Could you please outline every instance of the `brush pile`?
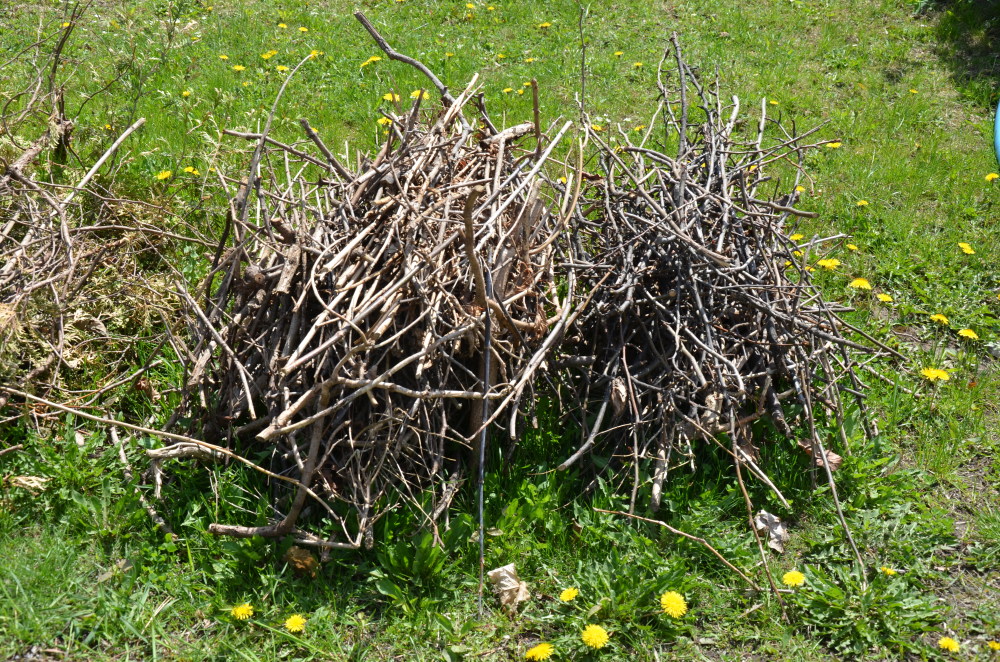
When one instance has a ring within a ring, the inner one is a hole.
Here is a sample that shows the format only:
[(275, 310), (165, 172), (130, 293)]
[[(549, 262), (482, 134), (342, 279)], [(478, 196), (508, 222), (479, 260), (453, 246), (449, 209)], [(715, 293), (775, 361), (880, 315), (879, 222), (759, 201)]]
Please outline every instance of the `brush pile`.
[[(475, 80), (464, 93), (427, 113), (422, 94), (408, 108), (386, 113), (387, 136), (376, 157), (349, 171), (303, 120), (305, 144), (285, 145), (260, 134), (230, 134), (256, 142), (254, 186), (237, 193), (230, 214), (233, 246), (219, 256), (211, 298), (203, 306), (187, 296), (198, 358), (190, 378), (200, 405), (214, 413), (205, 434), (222, 436), (239, 449), (267, 444), (271, 470), (294, 479), (298, 488), (277, 524), (255, 527), (215, 524), (212, 531), (238, 536), (295, 534), (301, 542), (326, 547), (355, 547), (369, 539), (371, 526), (387, 502), (407, 498), (433, 520), (444, 511), (454, 494), (462, 464), (468, 464), (490, 403), (495, 414), (517, 409), (521, 393), (535, 384), (546, 353), (558, 344), (570, 313), (574, 289), (558, 298), (556, 276), (567, 272), (566, 218), (552, 212), (538, 173), (571, 124), (567, 122), (544, 144), (533, 139), (530, 151), (516, 148), (517, 137), (536, 133), (533, 123), (498, 132), (472, 104)], [(321, 537), (295, 529), (304, 507), (316, 506), (330, 524)]]
[[(27, 389), (39, 394), (60, 393), (76, 406), (92, 406), (125, 384), (154, 400), (161, 397), (145, 373), (163, 362), (154, 357), (169, 341), (165, 321), (173, 316), (170, 303), (160, 294), (170, 286), (166, 259), (178, 240), (189, 246), (200, 241), (189, 226), (171, 227), (150, 218), (165, 211), (153, 204), (121, 199), (115, 192), (115, 174), (111, 166), (116, 151), (146, 120), (140, 119), (104, 148), (104, 154), (81, 176), (66, 163), (74, 122), (62, 114), (62, 89), (37, 96), (20, 112), (0, 118), (4, 130), (0, 141), (21, 151), (0, 172), (0, 385)], [(37, 139), (22, 147), (17, 138), (37, 129)], [(34, 412), (37, 422), (53, 413), (40, 408)], [(50, 150), (51, 162), (47, 168), (36, 163)], [(0, 391), (0, 408), (9, 401), (10, 393)]]
[[(788, 236), (792, 217), (810, 215), (795, 208), (798, 173), (783, 197), (764, 193), (767, 166), (781, 161), (800, 174), (806, 137), (789, 134), (762, 109), (758, 131), (745, 143), (733, 138), (740, 108), (699, 83), (674, 41), (677, 81), (672, 90), (660, 83), (663, 139), (621, 131), (616, 146), (591, 126), (561, 162), (552, 155), (572, 123), (544, 132), (537, 121), (499, 131), (494, 127), (473, 82), (455, 99), (423, 65), (395, 52), (370, 30), (388, 56), (418, 66), (441, 92), (441, 103), (428, 113), (420, 93), (408, 109), (390, 94), (394, 112), (385, 112), (386, 137), (375, 157), (347, 168), (303, 119), (303, 141), (284, 145), (267, 134), (228, 133), (256, 144), (247, 179), (223, 178), (238, 187), (201, 303), (184, 292), (194, 344), (188, 407), (207, 412), (201, 436), (226, 439), (227, 452), (268, 459), (255, 465), (292, 491), (272, 495), (273, 523), (255, 526), (214, 523), (214, 533), (246, 537), (294, 535), (299, 542), (330, 549), (370, 545), (372, 525), (391, 504), (408, 499), (432, 527), (454, 495), (464, 467), (476, 466), (480, 434), (499, 421), (516, 440), (518, 423), (534, 405), (536, 389), (555, 400), (583, 431), (581, 447), (559, 466), (563, 470), (599, 445), (633, 476), (632, 508), (641, 485), (650, 481), (654, 510), (671, 464), (694, 463), (696, 442), (719, 444), (736, 462), (784, 498), (759, 466), (750, 424), (765, 416), (787, 434), (804, 429), (802, 447), (830, 479), (840, 457), (826, 450), (815, 421), (843, 417), (842, 392), (863, 403), (852, 352), (866, 348), (844, 337), (843, 324), (810, 281), (809, 259), (839, 236), (796, 245)], [(298, 523), (310, 510), (325, 522), (309, 532)], [(583, 154), (597, 154), (597, 173), (583, 172)], [(786, 421), (786, 401), (796, 402), (801, 421)], [(777, 127), (780, 139), (764, 147), (765, 131)], [(549, 178), (561, 164), (562, 183)]]
[[(838, 461), (818, 429), (837, 427), (844, 449), (844, 398), (851, 398), (866, 426), (856, 355), (873, 350), (845, 337), (847, 326), (810, 280), (814, 257), (835, 247), (841, 236), (792, 241), (799, 185), (808, 136), (787, 132), (762, 103), (756, 133), (741, 141), (738, 99), (727, 104), (684, 63), (676, 37), (658, 70), (660, 102), (645, 132), (621, 131), (615, 137), (587, 121), (572, 142), (569, 121), (542, 127), (535, 86), (535, 121), (499, 130), (487, 112), (475, 79), (455, 98), (425, 66), (392, 50), (361, 14), (357, 15), (388, 57), (420, 68), (441, 97), (419, 92), (407, 107), (391, 92), (381, 122), (386, 134), (374, 158), (333, 154), (305, 119), (301, 141), (283, 144), (270, 135), (270, 117), (259, 133), (224, 132), (254, 146), (245, 178), (217, 174), (230, 206), (208, 275), (197, 290), (188, 291), (183, 275), (145, 284), (151, 293), (172, 294), (184, 331), (160, 312), (164, 338), (185, 370), (181, 402), (166, 428), (191, 420), (188, 436), (131, 425), (131, 429), (175, 442), (149, 452), (159, 497), (165, 459), (233, 460), (269, 476), (268, 522), (212, 524), (210, 531), (231, 536), (292, 536), (300, 543), (329, 549), (371, 546), (373, 524), (400, 500), (409, 502), (433, 530), (471, 467), (480, 467), (487, 431), (505, 428), (514, 444), (539, 398), (550, 399), (582, 439), (561, 470), (593, 451), (614, 459), (608, 466), (632, 486), (631, 512), (644, 485), (656, 509), (671, 467), (695, 463), (699, 444), (715, 444), (731, 456), (741, 487), (745, 470), (784, 499), (757, 462), (760, 439), (750, 427), (762, 417), (799, 442), (831, 484)], [(26, 164), (70, 129), (60, 122), (0, 178), (0, 202), (6, 205), (0, 278), (0, 332), (7, 333), (39, 295), (51, 304), (48, 347), (31, 365), (67, 363), (69, 328), (103, 323), (77, 301), (109, 251), (151, 251), (164, 239), (185, 239), (167, 230), (114, 222), (122, 208), (93, 190), (78, 194), (139, 122), (120, 137), (77, 187), (58, 194), (24, 175)], [(0, 384), (1, 392), (68, 412), (95, 405), (104, 388), (86, 403), (54, 403)], [(97, 207), (92, 223), (74, 197)], [(144, 366), (124, 380), (139, 378), (153, 363), (148, 351)], [(664, 83), (668, 56), (676, 80)], [(129, 425), (86, 414), (111, 426)]]
[[(839, 237), (799, 244), (789, 239), (795, 216), (813, 216), (795, 208), (803, 151), (811, 147), (802, 137), (785, 133), (771, 148), (762, 146), (766, 130), (784, 132), (779, 122), (767, 118), (767, 103), (761, 105), (758, 131), (743, 143), (734, 138), (740, 103), (725, 104), (683, 61), (676, 38), (669, 56), (676, 62), (675, 83), (669, 92), (661, 82), (663, 124), (669, 138), (655, 145), (647, 144), (651, 129), (637, 145), (623, 132), (620, 149), (604, 143), (596, 132), (603, 182), (584, 193), (585, 203), (598, 210), (599, 223), (582, 223), (583, 244), (591, 248), (595, 268), (583, 272), (581, 289), (594, 295), (573, 331), (580, 340), (575, 353), (594, 357), (593, 367), (579, 372), (577, 383), (595, 418), (580, 449), (560, 466), (566, 469), (602, 437), (615, 455), (632, 457), (636, 472), (631, 504), (642, 481), (637, 466), (652, 459), (652, 508), (658, 507), (669, 466), (694, 462), (696, 441), (715, 443), (784, 498), (754, 461), (758, 457), (749, 425), (765, 415), (785, 436), (793, 433), (782, 403), (793, 402), (801, 412), (801, 445), (822, 467), (826, 458), (834, 470), (841, 458), (826, 451), (814, 428), (818, 411), (833, 413), (835, 423), (842, 414), (841, 391), (860, 403), (860, 386), (849, 351), (868, 349), (842, 336), (842, 322), (811, 281), (809, 261)], [(782, 162), (796, 175), (780, 199), (762, 194), (769, 181), (767, 166)], [(664, 154), (665, 144), (677, 145), (675, 155)]]

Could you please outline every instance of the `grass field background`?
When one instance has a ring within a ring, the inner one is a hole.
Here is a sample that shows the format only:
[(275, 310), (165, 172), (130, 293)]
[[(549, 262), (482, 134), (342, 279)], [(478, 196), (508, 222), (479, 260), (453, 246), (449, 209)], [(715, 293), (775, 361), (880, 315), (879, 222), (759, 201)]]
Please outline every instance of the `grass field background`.
[[(296, 576), (282, 560), (286, 545), (213, 538), (205, 528), (241, 508), (266, 513), (251, 478), (234, 469), (187, 468), (164, 513), (179, 532), (175, 540), (156, 533), (124, 480), (114, 447), (99, 429), (77, 444), (73, 419), (38, 436), (25, 421), (4, 423), (0, 437), (26, 449), (0, 458), (0, 475), (50, 478), (37, 494), (4, 482), (0, 513), (0, 658), (43, 648), (36, 659), (327, 659), (516, 660), (540, 640), (554, 643), (558, 659), (992, 659), (1000, 633), (1000, 387), (991, 346), (999, 340), (1000, 278), (996, 270), (1000, 181), (992, 149), (992, 112), (1000, 87), (1000, 5), (983, 2), (893, 2), (885, 0), (629, 2), (590, 3), (581, 27), (586, 50), (586, 106), (592, 124), (629, 131), (648, 123), (655, 106), (657, 66), (672, 31), (678, 33), (688, 61), (741, 101), (751, 130), (762, 106), (802, 132), (821, 126), (816, 139), (839, 142), (810, 154), (801, 207), (820, 215), (795, 231), (852, 236), (831, 254), (842, 266), (820, 277), (828, 297), (857, 307), (848, 318), (911, 359), (876, 366), (919, 397), (872, 378), (871, 407), (881, 433), (869, 442), (851, 427), (854, 445), (837, 477), (848, 520), (870, 569), (868, 586), (849, 574), (850, 556), (826, 490), (814, 490), (793, 439), (765, 450), (762, 464), (794, 505), (788, 512), (757, 490), (754, 501), (791, 522), (792, 546), (771, 562), (776, 574), (804, 569), (807, 589), (784, 594), (785, 608), (771, 596), (752, 594), (705, 550), (660, 531), (593, 512), (622, 502), (592, 471), (548, 473), (579, 440), (548, 415), (512, 457), (496, 458), (487, 483), (488, 568), (515, 561), (535, 597), (517, 617), (508, 617), (492, 602), (484, 618), (476, 613), (476, 546), (471, 541), (472, 493), (459, 497), (446, 549), (434, 548), (403, 511), (382, 520), (375, 552), (335, 553), (311, 576)], [(578, 117), (581, 51), (580, 7), (575, 3), (387, 2), (102, 0), (68, 26), (69, 6), (53, 2), (0, 6), (0, 99), (15, 110), (44, 53), (70, 30), (58, 81), (66, 86), (67, 113), (77, 119), (69, 170), (86, 168), (136, 118), (148, 120), (103, 175), (126, 194), (164, 207), (163, 226), (218, 231), (225, 206), (213, 170), (239, 176), (247, 163), (247, 145), (219, 134), (220, 129), (255, 130), (263, 123), (288, 70), (315, 51), (288, 86), (275, 119), (279, 139), (299, 139), (298, 118), (307, 117), (330, 146), (353, 162), (379, 140), (378, 110), (428, 84), (411, 67), (384, 59), (351, 13), (362, 9), (397, 49), (424, 61), (455, 91), (478, 73), (493, 120), (511, 125), (531, 118), (530, 79), (538, 79), (543, 121)], [(706, 538), (739, 567), (763, 581), (762, 567), (728, 463), (706, 452), (696, 473), (673, 473), (659, 519)], [(9, 161), (44, 128), (41, 116), (0, 145), (0, 157)], [(659, 613), (657, 596), (668, 589), (684, 593), (691, 610), (680, 620)], [(578, 636), (585, 623), (601, 624), (612, 634), (608, 647), (588, 654)], [(136, 418), (160, 423), (170, 414), (169, 400), (131, 408)], [(918, 374), (925, 366), (947, 369), (951, 380), (931, 385)], [(164, 391), (180, 379), (177, 368), (166, 365), (156, 374)], [(289, 634), (282, 624), (293, 613), (308, 619), (303, 633)], [(237, 621), (229, 609), (246, 601), (256, 608), (251, 620)], [(846, 288), (858, 276), (871, 281), (871, 293)], [(954, 655), (937, 646), (944, 635), (960, 643)], [(569, 586), (581, 589), (572, 603), (557, 598)]]

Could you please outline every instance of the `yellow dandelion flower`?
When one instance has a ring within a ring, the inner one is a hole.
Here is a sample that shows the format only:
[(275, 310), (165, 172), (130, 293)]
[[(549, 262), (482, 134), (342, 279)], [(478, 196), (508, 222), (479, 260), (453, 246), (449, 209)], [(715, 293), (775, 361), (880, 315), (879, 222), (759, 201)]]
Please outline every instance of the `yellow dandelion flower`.
[(853, 251), (857, 251), (858, 250), (858, 246), (854, 244), (846, 244), (846, 248), (849, 250)]
[(277, 26), (278, 28), (283, 29), (287, 29), (287, 24), (283, 23), (279, 23)]
[(590, 128), (594, 131), (597, 132), (601, 132), (604, 130), (603, 126), (596, 124), (592, 124)]
[(880, 293), (876, 295), (878, 300), (885, 303), (892, 302), (893, 298), (889, 295), (884, 293)]
[(567, 179), (565, 176), (561, 176), (560, 178), (559, 176), (559, 180), (562, 184), (566, 184), (567, 183)]
[(634, 126), (634, 131), (639, 132), (640, 132), (647, 128), (647, 126), (642, 124), (635, 127)]
[(979, 336), (971, 329), (962, 329), (957, 332), (959, 336), (973, 340), (978, 340)]
[(246, 620), (254, 615), (254, 608), (248, 603), (245, 603), (235, 606), (231, 610), (231, 616), (239, 620)]
[(796, 257), (801, 257), (804, 255), (803, 251), (798, 250), (794, 250), (792, 254)]
[(185, 98), (190, 97), (192, 93), (191, 92), (190, 90), (184, 90), (183, 92), (182, 90), (181, 96)]
[(805, 577), (803, 573), (797, 570), (793, 570), (784, 574), (782, 578), (782, 583), (788, 586), (793, 587), (802, 586), (805, 582)]
[(61, 27), (65, 28), (70, 26), (72, 24), (69, 22), (63, 22), (61, 26)]
[(841, 147), (843, 143), (839, 142), (831, 142), (826, 144), (826, 147), (830, 149), (837, 149)]
[(868, 280), (864, 278), (854, 278), (847, 286), (851, 288), (858, 289), (871, 290), (872, 286)]
[(505, 59), (507, 56), (503, 53), (498, 53), (496, 57), (498, 58), (496, 59)]
[(289, 70), (289, 67), (288, 67), (284, 65), (277, 65), (276, 70), (280, 72), (284, 72)]
[(990, 173), (985, 176), (985, 180), (988, 182), (992, 182), (994, 180), (998, 178), (1000, 178), (1000, 174), (996, 173)]
[(806, 191), (805, 187), (801, 185), (797, 185), (794, 190), (799, 193), (802, 193)]
[(574, 587), (565, 589), (560, 593), (559, 597), (560, 601), (565, 602), (569, 602), (575, 599), (579, 594), (579, 590)]
[(971, 246), (969, 243), (963, 242), (959, 242), (958, 245), (962, 252), (968, 255), (972, 255), (975, 254), (975, 250)]
[(549, 22), (545, 22), (538, 24), (538, 28), (542, 29), (546, 29), (552, 26), (553, 25)]
[(389, 92), (382, 96), (382, 99), (387, 101), (394, 102), (399, 102), (401, 97), (397, 94)]
[(622, 57), (624, 54), (624, 52), (622, 51), (615, 51), (613, 55), (618, 58)]
[(517, 90), (517, 94), (519, 95), (523, 95), (525, 93), (524, 88), (522, 88)]
[(638, 61), (633, 63), (633, 67), (636, 68), (641, 68), (643, 65), (643, 63)]
[(788, 238), (792, 241), (799, 241), (804, 238), (804, 234), (798, 233), (794, 233), (796, 234), (793, 234)]
[(815, 268), (814, 268), (810, 266), (806, 266), (805, 269), (807, 272), (811, 272), (810, 273), (815, 271)]
[(938, 642), (938, 646), (942, 649), (951, 652), (958, 652), (960, 648), (959, 642), (954, 639), (950, 637), (941, 637)]
[(240, 72), (245, 70), (245, 66), (241, 65), (234, 65), (231, 69), (237, 72)]
[(251, 82), (249, 81), (243, 81), (242, 84), (242, 86), (247, 87), (251, 85)]
[(779, 105), (779, 102), (776, 100), (770, 100), (769, 103), (771, 105)]
[(944, 325), (950, 325), (949, 319), (945, 315), (941, 314), (930, 314), (930, 320), (938, 323)]
[(299, 27), (298, 30), (300, 33), (304, 33), (309, 31), (309, 29), (305, 27)]
[(450, 58), (454, 56), (454, 53), (450, 52), (446, 52), (445, 55), (446, 58)]
[(672, 590), (661, 595), (660, 602), (663, 612), (676, 619), (680, 618), (686, 614), (688, 610), (687, 603), (682, 595)]
[(898, 574), (896, 570), (892, 568), (886, 566), (882, 566), (879, 571), (887, 576), (894, 576)]
[(992, 640), (987, 642), (987, 646), (992, 650), (996, 651), (1000, 651), (1000, 642), (994, 641)]
[(155, 176), (157, 180), (165, 180), (171, 177), (173, 173), (169, 170), (165, 170), (156, 174)]
[(537, 60), (533, 57), (529, 57), (524, 60), (525, 63), (531, 63)]
[(936, 368), (925, 368), (920, 371), (920, 374), (929, 381), (933, 382), (938, 380), (943, 381), (947, 381), (950, 379), (950, 375), (946, 371)]
[(415, 99), (419, 97), (425, 100), (429, 99), (430, 97), (429, 93), (425, 90), (413, 90), (410, 94), (410, 98)]
[(298, 633), (303, 632), (307, 621), (305, 618), (298, 614), (294, 614), (284, 621), (284, 626), (290, 633)]
[(261, 58), (266, 60), (271, 58), (272, 57), (277, 54), (277, 51), (276, 51), (271, 50), (261, 54)]
[(113, 126), (109, 124), (105, 124), (104, 126), (105, 130), (112, 130)]
[(197, 169), (192, 166), (188, 166), (183, 169), (184, 173), (192, 174), (197, 176), (201, 174), (200, 173)]
[(535, 661), (541, 661), (549, 659), (554, 652), (554, 647), (548, 643), (541, 643), (528, 650), (525, 654), (525, 659)]
[(324, 52), (316, 49), (312, 49), (310, 52), (310, 59), (314, 59), (320, 55), (324, 55)]
[(391, 124), (392, 120), (386, 117), (381, 117), (376, 120), (376, 122), (380, 125), (385, 126)]
[(856, 205), (860, 207), (863, 206), (867, 206), (869, 205), (868, 201), (862, 199), (862, 200), (857, 201)]
[(599, 649), (605, 646), (609, 640), (609, 636), (606, 630), (601, 626), (590, 624), (581, 633), (581, 641), (590, 648)]
[(835, 270), (841, 263), (838, 259), (834, 259), (827, 259), (819, 260), (817, 263), (819, 266), (828, 270)]
[(495, 9), (495, 7), (491, 5), (492, 6), (488, 6), (487, 9), (489, 11), (494, 11)]
[(502, 90), (503, 93), (505, 94), (509, 93), (513, 91), (513, 88), (507, 87)]
[(219, 59), (224, 61), (229, 59), (228, 55), (222, 54), (218, 55)]

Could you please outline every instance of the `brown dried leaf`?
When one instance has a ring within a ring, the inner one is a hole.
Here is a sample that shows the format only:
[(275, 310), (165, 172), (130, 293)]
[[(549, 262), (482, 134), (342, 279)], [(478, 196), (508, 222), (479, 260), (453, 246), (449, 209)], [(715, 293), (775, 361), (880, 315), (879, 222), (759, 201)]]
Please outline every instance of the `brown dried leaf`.
[[(843, 462), (843, 458), (837, 454), (829, 450), (826, 450), (826, 458), (830, 468), (831, 472), (836, 471), (840, 467)], [(801, 449), (812, 455), (812, 445), (807, 441), (801, 440), (797, 443)], [(815, 462), (816, 466), (823, 467), (823, 462), (821, 457), (815, 457)]]
[(318, 566), (318, 562), (311, 552), (297, 546), (291, 546), (283, 556), (283, 560), (291, 566), (295, 574), (300, 577), (307, 575), (313, 578), (316, 578), (316, 569)]
[(790, 538), (784, 523), (778, 517), (771, 514), (766, 511), (762, 510), (754, 517), (754, 525), (758, 532), (767, 532), (768, 536), (767, 545), (772, 549), (779, 553), (784, 553), (784, 545)]
[(611, 400), (615, 416), (619, 416), (624, 412), (627, 394), (626, 386), (624, 380), (620, 377), (613, 380), (611, 387)]
[(512, 614), (516, 613), (519, 604), (531, 598), (526, 583), (520, 580), (515, 569), (515, 564), (512, 563), (487, 572), (487, 576), (493, 585), (502, 605), (508, 613)]

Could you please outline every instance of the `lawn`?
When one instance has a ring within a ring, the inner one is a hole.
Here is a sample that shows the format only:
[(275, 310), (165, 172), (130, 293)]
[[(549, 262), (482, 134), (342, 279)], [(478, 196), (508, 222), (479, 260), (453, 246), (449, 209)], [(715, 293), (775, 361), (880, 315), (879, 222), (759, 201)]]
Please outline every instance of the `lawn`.
[[(220, 131), (258, 131), (291, 69), (305, 59), (276, 109), (274, 133), (279, 140), (300, 141), (303, 116), (348, 164), (362, 159), (380, 139), (379, 111), (428, 85), (414, 68), (385, 58), (351, 14), (362, 9), (397, 50), (422, 60), (456, 91), (477, 74), (491, 115), (508, 126), (532, 119), (530, 80), (537, 79), (543, 124), (579, 119), (581, 100), (591, 123), (609, 134), (647, 124), (656, 105), (656, 70), (672, 32), (678, 33), (687, 61), (743, 103), (748, 133), (762, 109), (830, 144), (809, 154), (800, 208), (817, 213), (790, 232), (847, 235), (836, 270), (817, 274), (828, 298), (854, 307), (845, 318), (908, 358), (873, 365), (887, 380), (868, 375), (870, 411), (879, 433), (867, 440), (850, 419), (837, 484), (845, 515), (868, 569), (863, 578), (851, 572), (852, 557), (827, 488), (816, 489), (794, 439), (765, 447), (760, 463), (789, 499), (790, 511), (757, 485), (754, 502), (788, 521), (792, 538), (784, 554), (769, 554), (775, 576), (801, 570), (805, 581), (778, 594), (753, 592), (703, 547), (658, 528), (594, 511), (626, 508), (629, 499), (595, 469), (606, 457), (564, 473), (551, 470), (579, 445), (578, 431), (563, 427), (547, 402), (513, 455), (491, 457), (486, 484), (486, 569), (514, 562), (534, 597), (510, 616), (489, 596), (480, 615), (474, 491), (468, 485), (457, 497), (442, 547), (403, 509), (380, 520), (374, 550), (331, 552), (312, 573), (284, 560), (290, 542), (222, 539), (208, 533), (207, 524), (243, 511), (266, 512), (267, 486), (236, 468), (177, 467), (161, 510), (178, 535), (158, 533), (136, 498), (105, 428), (69, 416), (37, 423), (13, 403), (0, 410), (0, 446), (24, 445), (0, 458), (0, 659), (518, 660), (541, 641), (554, 645), (554, 659), (716, 660), (987, 659), (1000, 654), (1000, 550), (1000, 276), (996, 271), (1000, 177), (992, 146), (993, 112), (1000, 90), (1000, 4), (968, 1), (796, 0), (590, 3), (521, 3), (412, 0), (310, 1), (99, 0), (70, 22), (70, 5), (56, 1), (0, 7), (0, 114), (10, 120), (26, 102), (23, 92), (62, 35), (69, 34), (56, 77), (76, 126), (66, 168), (39, 168), (36, 176), (62, 182), (87, 169), (130, 124), (147, 118), (99, 177), (124, 195), (155, 204), (158, 226), (215, 238), (221, 229), (227, 203), (215, 172), (245, 172), (252, 145)], [(695, 472), (672, 472), (657, 519), (708, 541), (739, 569), (767, 584), (730, 462), (705, 448)], [(112, 388), (101, 406), (153, 427), (169, 418), (182, 371), (168, 361), (150, 374), (164, 397), (156, 404)], [(43, 130), (47, 118), (36, 114), (0, 136), (0, 160), (8, 164)], [(106, 382), (98, 357), (65, 387), (94, 390)], [(586, 624), (600, 625), (610, 634), (607, 646), (590, 650), (579, 636)], [(670, 590), (682, 594), (688, 611), (675, 617), (661, 610), (659, 597)], [(930, 381), (920, 373), (928, 367), (946, 371), (948, 380)], [(869, 281), (872, 291), (847, 287), (856, 277)], [(198, 268), (178, 265), (193, 280)], [(138, 445), (128, 455), (142, 464)]]

